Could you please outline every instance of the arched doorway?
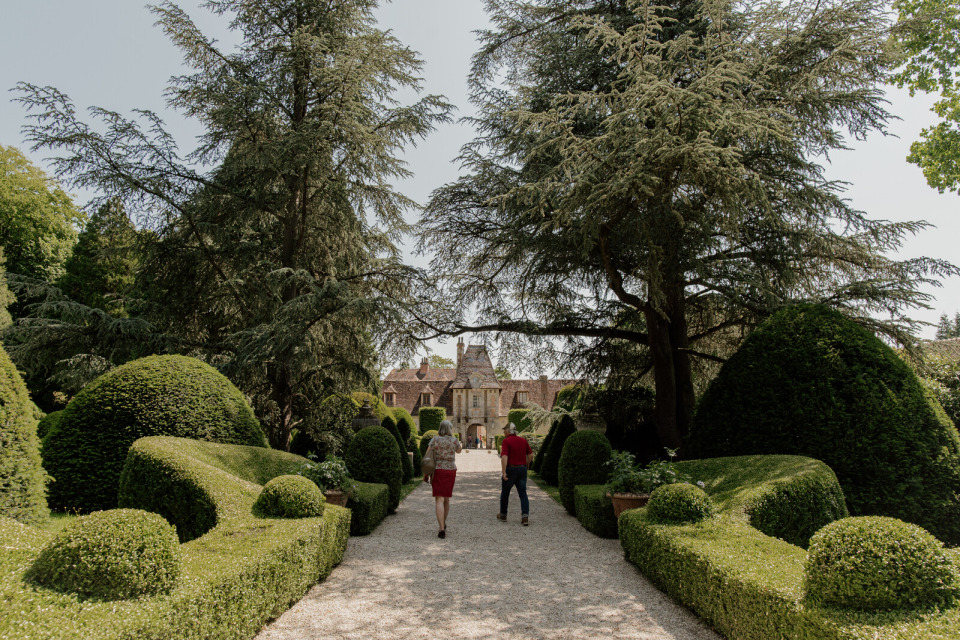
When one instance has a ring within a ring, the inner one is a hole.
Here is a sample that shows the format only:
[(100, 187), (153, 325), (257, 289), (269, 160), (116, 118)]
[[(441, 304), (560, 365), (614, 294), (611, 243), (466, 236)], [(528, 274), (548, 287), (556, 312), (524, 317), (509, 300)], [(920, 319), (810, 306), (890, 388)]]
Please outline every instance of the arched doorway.
[(472, 442), (474, 448), (485, 448), (486, 432), (486, 426), (476, 423), (470, 425), (467, 430), (467, 434), (468, 442)]

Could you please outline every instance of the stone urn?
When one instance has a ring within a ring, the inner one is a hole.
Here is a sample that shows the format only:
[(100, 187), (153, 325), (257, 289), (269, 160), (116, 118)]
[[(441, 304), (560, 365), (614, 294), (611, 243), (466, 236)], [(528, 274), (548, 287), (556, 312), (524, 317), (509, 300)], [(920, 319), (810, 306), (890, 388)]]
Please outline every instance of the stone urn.
[(610, 498), (613, 506), (615, 517), (618, 519), (622, 512), (629, 509), (633, 509), (645, 506), (650, 498), (650, 494), (622, 493), (607, 493), (606, 496)]
[(369, 399), (365, 399), (363, 404), (360, 409), (357, 417), (352, 420), (351, 425), (355, 432), (357, 432), (366, 427), (371, 426), (380, 426), (381, 422), (374, 414), (372, 406), (370, 404)]
[(342, 507), (346, 507), (347, 502), (349, 497), (349, 493), (338, 490), (334, 490), (330, 489), (323, 492), (327, 502), (325, 503)]

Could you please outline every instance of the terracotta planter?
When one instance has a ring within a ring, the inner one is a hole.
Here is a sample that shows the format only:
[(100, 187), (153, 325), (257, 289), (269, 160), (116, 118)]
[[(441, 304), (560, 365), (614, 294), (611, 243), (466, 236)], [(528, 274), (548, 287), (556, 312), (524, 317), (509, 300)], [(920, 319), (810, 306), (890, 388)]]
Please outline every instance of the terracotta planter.
[(338, 490), (326, 490), (324, 493), (327, 504), (330, 504), (338, 506), (345, 507), (349, 498), (349, 494)]
[(626, 510), (646, 506), (651, 494), (619, 493), (605, 494), (610, 498), (614, 509), (615, 518), (619, 518), (622, 512)]

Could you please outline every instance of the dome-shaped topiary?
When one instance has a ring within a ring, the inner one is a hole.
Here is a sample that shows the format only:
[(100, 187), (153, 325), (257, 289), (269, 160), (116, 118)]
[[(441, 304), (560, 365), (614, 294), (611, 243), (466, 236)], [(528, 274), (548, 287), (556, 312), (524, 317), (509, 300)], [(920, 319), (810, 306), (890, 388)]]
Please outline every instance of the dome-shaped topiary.
[(419, 446), (421, 457), (425, 454), (430, 442), (432, 438), (438, 435), (438, 432), (435, 430), (429, 430), (422, 435)]
[(125, 599), (166, 592), (172, 588), (181, 572), (182, 562), (181, 550), (175, 528), (159, 515), (135, 509), (119, 509), (97, 512), (81, 517), (55, 536), (41, 552), (27, 573), (28, 579), (51, 589), (109, 600)]
[(395, 439), (397, 444), (401, 467), (402, 474), (401, 479), (404, 484), (413, 478), (413, 469), (412, 462), (407, 454), (405, 442), (398, 431), (396, 420), (391, 416), (387, 416), (382, 421), (381, 425), (390, 432)]
[(596, 431), (576, 431), (566, 440), (559, 460), (558, 469), (559, 495), (564, 508), (572, 515), (576, 515), (574, 492), (575, 486), (605, 484), (609, 475), (609, 468), (606, 464), (611, 458), (612, 451), (610, 443), (604, 435)]
[(360, 430), (349, 447), (345, 458), (351, 477), (360, 482), (386, 484), (388, 488), (388, 510), (393, 513), (399, 505), (400, 488), (402, 475), (397, 444), (393, 435), (383, 427), (371, 426)]
[(264, 486), (253, 507), (254, 514), (262, 517), (295, 518), (318, 517), (323, 515), (326, 500), (322, 491), (313, 481), (305, 477), (297, 475), (282, 475), (272, 479)]
[(41, 465), (37, 432), (36, 408), (30, 399), (24, 382), (4, 349), (0, 345), (0, 514), (27, 524), (37, 524), (48, 516), (45, 494), (47, 476)]
[(556, 486), (559, 481), (559, 461), (567, 438), (577, 431), (572, 418), (568, 415), (563, 415), (560, 419), (556, 429), (551, 439), (549, 447), (544, 456), (543, 462), (539, 473), (544, 481), (551, 486)]
[(116, 507), (120, 473), (130, 444), (141, 437), (163, 435), (242, 445), (265, 446), (264, 435), (251, 409), (243, 396), (229, 380), (210, 366), (196, 359), (182, 356), (152, 356), (127, 363), (99, 377), (76, 395), (64, 411), (57, 428), (43, 442), (42, 455), (45, 467), (55, 480), (50, 489), (50, 508), (86, 511)]
[(700, 522), (712, 516), (714, 512), (713, 503), (707, 494), (697, 486), (685, 483), (676, 483), (659, 486), (652, 492), (647, 507), (647, 515), (656, 522), (667, 524), (680, 524)]
[(49, 413), (40, 420), (37, 426), (37, 436), (41, 441), (50, 433), (58, 427), (60, 419), (64, 411), (60, 410)]
[(882, 341), (838, 312), (819, 305), (802, 305), (779, 311), (749, 335), (737, 352), (727, 361), (697, 406), (686, 450), (688, 457), (714, 457), (755, 454), (798, 454), (822, 460), (836, 472), (852, 515), (887, 515), (923, 526), (946, 542), (960, 545), (960, 437), (952, 424), (933, 408), (914, 372)]
[(839, 608), (869, 611), (922, 609), (954, 603), (960, 588), (958, 569), (946, 554), (942, 543), (918, 526), (888, 517), (868, 516), (841, 519), (825, 526), (811, 538), (805, 570), (804, 584), (807, 598), (818, 603)]

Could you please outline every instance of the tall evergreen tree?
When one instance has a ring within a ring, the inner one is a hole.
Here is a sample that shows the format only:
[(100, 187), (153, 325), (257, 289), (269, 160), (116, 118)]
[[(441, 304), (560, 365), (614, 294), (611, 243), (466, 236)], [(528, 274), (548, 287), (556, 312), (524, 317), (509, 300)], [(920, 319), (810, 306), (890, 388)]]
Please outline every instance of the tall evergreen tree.
[(662, 445), (679, 447), (695, 405), (694, 360), (722, 360), (714, 341), (739, 327), (749, 327), (791, 298), (825, 301), (872, 327), (904, 340), (914, 325), (904, 311), (929, 299), (917, 286), (957, 270), (947, 262), (925, 259), (898, 262), (885, 256), (925, 224), (874, 222), (842, 200), (842, 185), (826, 180), (821, 162), (849, 136), (859, 138), (885, 127), (883, 89), (891, 64), (886, 47), (890, 26), (883, 2), (864, 0), (737, 3), (721, 0), (654, 2), (647, 0), (489, 0), (493, 29), (483, 33), (471, 79), (480, 135), (461, 155), (471, 173), (437, 191), (427, 210), (422, 247), (437, 251), (432, 265), (453, 294), (449, 322), (434, 322), (435, 333), (452, 335), (474, 330), (568, 338), (575, 353), (617, 339), (641, 345), (656, 388), (656, 425)]
[(70, 99), (55, 89), (20, 84), (20, 99), (38, 119), (28, 134), (35, 148), (68, 149), (54, 166), (75, 185), (99, 189), (105, 199), (117, 198), (156, 227), (160, 243), (142, 271), (150, 279), (143, 284), (155, 306), (152, 318), (157, 328), (180, 338), (179, 349), (201, 354), (218, 364), (253, 400), (273, 448), (287, 448), (291, 431), (335, 386), (375, 376), (374, 346), (405, 346), (396, 329), (404, 326), (402, 313), (414, 300), (409, 287), (418, 274), (400, 263), (393, 242), (405, 228), (402, 213), (415, 204), (392, 188), (391, 182), (409, 174), (397, 153), (447, 117), (449, 106), (438, 96), (428, 96), (407, 107), (392, 97), (399, 88), (419, 90), (419, 57), (374, 25), (375, 0), (212, 0), (204, 5), (219, 16), (226, 16), (243, 41), (234, 51), (221, 51), (178, 6), (168, 1), (152, 8), (162, 28), (183, 53), (191, 73), (174, 78), (167, 94), (170, 106), (200, 120), (206, 129), (198, 148), (183, 159), (155, 113), (139, 111), (133, 120), (103, 109), (91, 110), (105, 125), (103, 134), (76, 119)]

